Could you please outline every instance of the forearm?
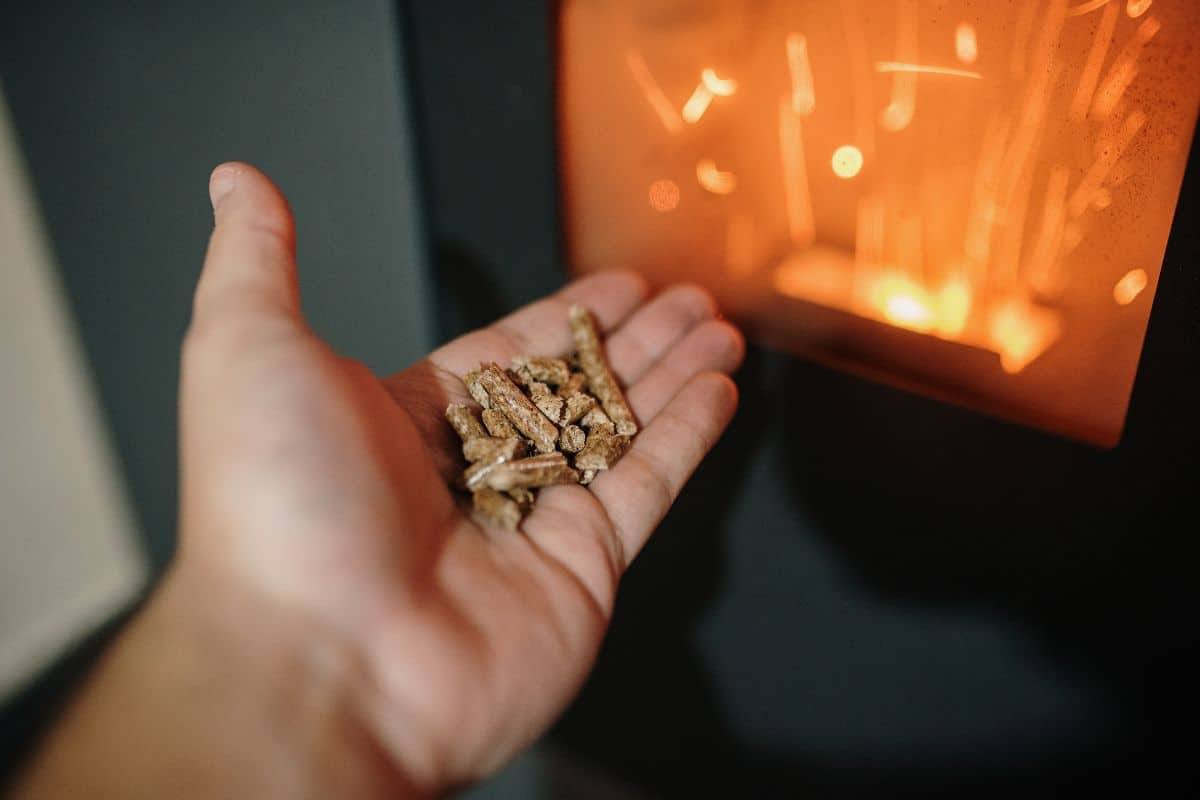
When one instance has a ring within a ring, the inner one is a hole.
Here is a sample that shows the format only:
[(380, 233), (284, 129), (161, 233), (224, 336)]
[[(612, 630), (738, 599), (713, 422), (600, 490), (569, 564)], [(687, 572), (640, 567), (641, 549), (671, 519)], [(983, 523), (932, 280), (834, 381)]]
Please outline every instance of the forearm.
[(16, 788), (17, 798), (106, 797), (393, 797), (413, 794), (394, 764), (378, 750), (358, 721), (352, 689), (356, 684), (353, 660), (329, 632), (309, 629), (307, 624), (233, 588), (177, 571), (165, 581), (147, 607), (113, 645), (58, 724)]

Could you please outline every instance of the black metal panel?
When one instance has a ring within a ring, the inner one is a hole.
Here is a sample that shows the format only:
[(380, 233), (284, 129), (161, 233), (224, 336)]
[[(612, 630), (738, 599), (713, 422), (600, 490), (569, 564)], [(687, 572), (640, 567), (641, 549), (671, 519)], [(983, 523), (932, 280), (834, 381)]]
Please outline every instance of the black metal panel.
[[(1192, 537), (1198, 527), (1190, 487), (1198, 435), (1200, 318), (1199, 157), (1193, 152), (1124, 440), (1113, 452), (1101, 452), (776, 354), (754, 350), (740, 378), (744, 403), (733, 428), (628, 575), (597, 672), (553, 736), (557, 744), (663, 795), (736, 786), (741, 796), (788, 795), (807, 788), (855, 795), (872, 790), (1009, 794), (1060, 779), (1112, 781), (1136, 775), (1154, 752), (1161, 767), (1180, 766), (1165, 747), (1195, 695), (1186, 648), (1195, 643)], [(562, 281), (556, 220), (552, 21), (544, 3), (469, 4), (416, 1), (408, 4), (435, 244), (452, 330), (481, 321)]]

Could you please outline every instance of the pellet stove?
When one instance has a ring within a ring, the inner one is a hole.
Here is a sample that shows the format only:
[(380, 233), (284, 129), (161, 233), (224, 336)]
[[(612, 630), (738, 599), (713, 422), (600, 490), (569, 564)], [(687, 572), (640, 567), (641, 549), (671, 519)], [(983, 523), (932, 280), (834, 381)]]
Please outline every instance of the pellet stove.
[(756, 2), (654, 0), (567, 0), (562, 8), (560, 89), (563, 178), (571, 262), (583, 272), (623, 264), (663, 281), (694, 280), (713, 288), (724, 306), (760, 340), (1092, 443), (1111, 447), (1121, 433), (1200, 102), (1200, 3), (1141, 0), (974, 2), (967, 0), (764, 0)]
[(432, 245), (447, 336), (559, 285), (570, 272), (634, 266), (659, 284), (683, 278), (708, 284), (751, 336), (740, 413), (626, 577), (598, 667), (549, 743), (655, 796), (860, 797), (1042, 796), (1050, 784), (1144, 793), (1154, 779), (1189, 775), (1198, 692), (1195, 455), (1200, 446), (1200, 151), (1194, 139), (1200, 4), (1191, 1), (729, 0), (533, 0), (517, 4), (406, 4)]

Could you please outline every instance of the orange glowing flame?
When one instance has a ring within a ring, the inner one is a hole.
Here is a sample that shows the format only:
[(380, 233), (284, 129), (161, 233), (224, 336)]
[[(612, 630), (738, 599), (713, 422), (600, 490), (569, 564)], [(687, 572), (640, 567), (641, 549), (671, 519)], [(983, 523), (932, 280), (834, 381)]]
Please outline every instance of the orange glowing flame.
[(1140, 110), (1135, 110), (1129, 114), (1112, 146), (1108, 147), (1088, 170), (1080, 184), (1072, 194), (1068, 204), (1068, 211), (1072, 219), (1082, 216), (1110, 171), (1120, 158), (1124, 151), (1147, 122), (1146, 114)]
[(938, 298), (940, 311), (935, 324), (935, 330), (938, 335), (944, 338), (958, 338), (965, 329), (969, 317), (971, 306), (971, 294), (966, 284), (959, 279), (945, 284)]
[(792, 97), (793, 111), (802, 115), (810, 115), (815, 110), (815, 92), (806, 39), (802, 34), (790, 33), (785, 41), (792, 86)]
[(933, 330), (937, 321), (933, 300), (923, 287), (903, 277), (894, 275), (883, 278), (876, 284), (873, 294), (874, 305), (886, 321), (898, 327), (924, 333)]
[(1119, 6), (1111, 3), (1105, 10), (1094, 36), (1088, 55), (1081, 73), (1080, 81), (1069, 111), (1069, 117), (1072, 122), (1078, 123), (1084, 120), (1092, 100), (1104, 61), (1110, 48), (1119, 15)]
[(854, 112), (854, 139), (866, 154), (872, 155), (875, 149), (874, 102), (869, 44), (856, 0), (840, 0), (843, 26), (846, 42), (846, 50), (849, 54), (853, 87), (852, 96)]
[(1142, 51), (1161, 29), (1161, 23), (1156, 17), (1149, 17), (1139, 26), (1134, 35), (1119, 55), (1096, 93), (1092, 108), (1092, 114), (1098, 119), (1105, 119), (1110, 115), (1125, 92), (1136, 76), (1138, 70), (1137, 63)]
[(653, 110), (659, 118), (668, 133), (677, 134), (682, 130), (682, 120), (659, 85), (650, 72), (641, 53), (635, 50), (627, 50), (626, 55), (626, 63), (633, 77)]
[(983, 78), (979, 72), (954, 68), (898, 62), (876, 62), (876, 71), (883, 73), (911, 73), (959, 77), (977, 80)]
[(863, 166), (864, 160), (862, 152), (856, 147), (852, 145), (844, 145), (836, 149), (832, 157), (832, 170), (839, 177), (846, 179), (852, 178), (859, 174)]
[(960, 22), (956, 28), (955, 38), (956, 54), (960, 62), (966, 64), (973, 64), (977, 60), (978, 52), (977, 36), (974, 26), (967, 22)]
[(779, 108), (781, 158), (786, 210), (792, 243), (796, 246), (802, 248), (812, 244), (816, 235), (812, 204), (807, 172), (801, 123), (799, 117), (794, 113), (788, 100), (784, 99)]
[(648, 193), (649, 204), (653, 210), (662, 213), (674, 211), (679, 205), (681, 195), (679, 186), (673, 181), (669, 179), (659, 179), (651, 183)]
[(1058, 165), (1052, 171), (1047, 183), (1041, 228), (1032, 256), (1031, 279), (1034, 286), (1043, 292), (1050, 293), (1058, 290), (1059, 279), (1056, 260), (1061, 244), (1066, 223), (1065, 212), (1069, 171), (1066, 167)]
[(1128, 0), (1126, 7), (1128, 17), (1135, 18), (1139, 17), (1149, 9), (1154, 0)]
[(736, 176), (731, 172), (718, 170), (715, 160), (707, 158), (699, 161), (696, 168), (697, 180), (704, 189), (712, 193), (720, 195), (728, 195), (736, 189)]
[(1051, 312), (1036, 308), (1026, 302), (1014, 300), (1001, 305), (992, 316), (991, 335), (994, 349), (999, 353), (1002, 370), (1010, 374), (1016, 374), (1021, 372), (1047, 350), (1061, 336), (1062, 324), (1058, 316)]
[(1018, 78), (1024, 78), (1025, 74), (1027, 49), (1035, 18), (1038, 0), (1026, 0), (1015, 25), (1012, 45), (1010, 67), (1013, 77)]
[(877, 72), (895, 72), (890, 102), (880, 114), (880, 124), (886, 131), (898, 132), (908, 127), (914, 117), (917, 88), (915, 70), (894, 68), (901, 66), (913, 66), (918, 54), (918, 10), (915, 0), (898, 0), (898, 13), (895, 62), (881, 62), (876, 64)]
[(1123, 306), (1131, 304), (1146, 288), (1149, 282), (1148, 275), (1144, 269), (1139, 268), (1130, 271), (1118, 281), (1114, 287), (1113, 294), (1114, 299), (1118, 304)]
[(1088, 0), (1067, 9), (1067, 16), (1082, 16), (1100, 8), (1107, 4), (1112, 0)]

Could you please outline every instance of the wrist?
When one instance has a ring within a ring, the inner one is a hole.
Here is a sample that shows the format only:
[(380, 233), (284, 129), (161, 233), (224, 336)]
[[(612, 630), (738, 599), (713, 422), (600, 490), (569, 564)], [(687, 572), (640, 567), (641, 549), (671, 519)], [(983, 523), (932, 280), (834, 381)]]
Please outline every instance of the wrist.
[(109, 796), (395, 797), (422, 794), (395, 759), (386, 756), (363, 721), (360, 698), (366, 684), (353, 647), (337, 634), (221, 575), (180, 563), (169, 572), (147, 605), (112, 646), (29, 769), (18, 797)]
[(409, 796), (422, 794), (406, 775), (406, 770), (379, 746), (370, 727), (364, 723), (363, 702), (374, 693), (355, 636), (223, 574), (181, 563), (172, 570), (161, 587), (161, 637), (172, 637), (187, 654), (180, 662), (181, 674), (210, 690), (202, 693), (229, 705), (223, 725), (229, 735), (241, 738), (248, 755), (263, 754), (258, 770), (277, 770), (287, 796)]

